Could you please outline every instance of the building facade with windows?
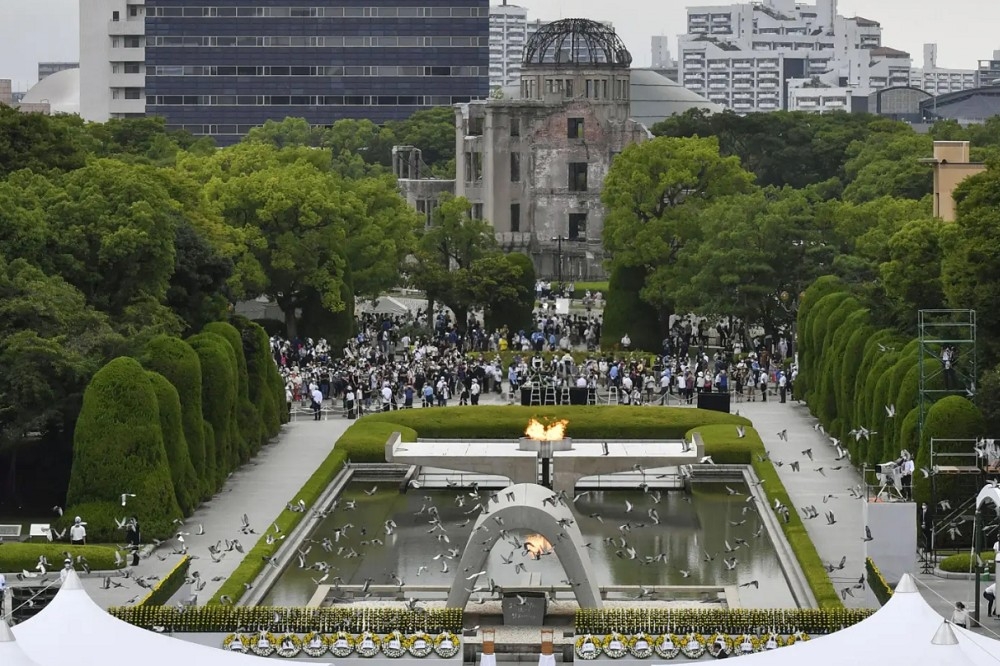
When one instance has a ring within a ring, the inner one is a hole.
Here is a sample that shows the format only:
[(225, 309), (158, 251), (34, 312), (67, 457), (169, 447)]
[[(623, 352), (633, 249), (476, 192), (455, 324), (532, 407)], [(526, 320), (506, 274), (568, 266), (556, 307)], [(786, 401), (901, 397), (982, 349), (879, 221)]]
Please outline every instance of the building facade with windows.
[(403, 119), (422, 108), (468, 102), (489, 93), (489, 0), (269, 0), (265, 3), (242, 0), (81, 0), (81, 86), (89, 98), (85, 118), (99, 120), (142, 112), (165, 117), (168, 127), (214, 137), (221, 146), (237, 141), (251, 129), (268, 121), (301, 116), (314, 125), (330, 125), (343, 118), (365, 118), (377, 123)]
[(490, 7), (489, 28), (490, 61), (489, 68), (491, 91), (500, 88), (519, 85), (521, 65), (524, 49), (527, 39), (527, 8), (504, 4)]
[(79, 62), (39, 62), (37, 70), (38, 81), (41, 81), (53, 74), (63, 71), (73, 69), (78, 69), (80, 65)]
[(977, 87), (977, 71), (973, 69), (960, 69), (939, 67), (937, 63), (937, 44), (929, 43), (923, 46), (923, 67), (911, 69), (911, 75), (910, 86), (921, 89), (932, 95), (936, 95), (970, 89)]
[[(861, 17), (845, 17), (837, 14), (837, 0), (817, 0), (816, 4), (797, 3), (793, 0), (765, 0), (752, 3), (689, 7), (687, 11), (687, 33), (679, 36), (678, 75), (682, 85), (716, 103), (740, 113), (787, 109), (801, 98), (813, 98), (813, 94), (792, 93), (788, 91), (807, 85), (866, 90), (909, 84), (911, 62), (907, 53), (882, 47), (880, 23)], [(829, 95), (829, 104), (836, 105), (836, 95)]]
[(600, 199), (602, 184), (614, 157), (630, 144), (646, 140), (650, 135), (644, 126), (630, 117), (631, 56), (611, 27), (583, 19), (568, 19), (548, 24), (534, 33), (526, 48), (520, 76), (520, 97), (515, 99), (492, 99), (460, 105), (456, 108), (456, 194), (470, 199), (475, 217), (490, 221), (504, 250), (524, 252), (532, 257), (538, 273), (576, 279), (594, 278), (604, 275), (601, 239), (605, 212)]

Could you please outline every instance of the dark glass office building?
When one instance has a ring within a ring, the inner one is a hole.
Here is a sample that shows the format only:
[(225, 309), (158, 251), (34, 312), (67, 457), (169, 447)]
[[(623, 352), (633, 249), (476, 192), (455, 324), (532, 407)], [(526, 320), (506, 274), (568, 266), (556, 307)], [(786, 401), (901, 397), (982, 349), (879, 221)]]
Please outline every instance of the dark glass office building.
[(266, 120), (301, 116), (312, 124), (328, 126), (343, 118), (366, 118), (378, 123), (405, 118), (421, 108), (454, 104), (489, 96), (489, 0), (146, 0), (146, 113), (165, 117), (168, 126), (214, 137), (219, 145), (229, 145)]

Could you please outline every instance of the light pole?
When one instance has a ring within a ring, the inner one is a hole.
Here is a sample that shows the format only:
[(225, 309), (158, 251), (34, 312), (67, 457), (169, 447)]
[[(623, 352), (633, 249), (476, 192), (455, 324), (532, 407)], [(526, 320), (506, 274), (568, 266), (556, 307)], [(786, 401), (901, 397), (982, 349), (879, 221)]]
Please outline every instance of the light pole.
[(552, 238), (550, 240), (557, 242), (557, 282), (562, 290), (562, 242), (571, 240), (570, 238), (560, 235)]

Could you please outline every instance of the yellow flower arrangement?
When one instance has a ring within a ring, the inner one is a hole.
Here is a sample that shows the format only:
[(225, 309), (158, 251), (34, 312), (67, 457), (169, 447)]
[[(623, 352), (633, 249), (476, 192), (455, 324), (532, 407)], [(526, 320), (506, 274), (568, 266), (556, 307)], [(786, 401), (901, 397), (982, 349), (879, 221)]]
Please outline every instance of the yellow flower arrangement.
[(727, 635), (720, 632), (716, 632), (706, 640), (707, 645), (705, 649), (714, 657), (718, 657), (723, 651), (728, 655), (733, 653), (733, 640)]
[(602, 642), (602, 647), (604, 654), (610, 658), (615, 659), (623, 657), (628, 651), (627, 638), (616, 632), (605, 636)]
[(653, 645), (654, 639), (643, 632), (640, 632), (626, 639), (626, 645), (628, 652), (633, 658), (644, 659), (652, 655), (654, 650)]
[(654, 650), (659, 657), (666, 659), (674, 659), (680, 652), (680, 648), (682, 639), (676, 635), (670, 634), (665, 634), (657, 637), (653, 643)]
[(764, 641), (758, 636), (751, 634), (743, 634), (742, 636), (736, 637), (733, 641), (734, 648), (737, 654), (747, 654), (761, 651), (764, 646)]
[(223, 648), (228, 651), (239, 652), (244, 654), (249, 651), (249, 643), (246, 637), (236, 633), (231, 633), (223, 640)]
[(412, 656), (419, 658), (425, 657), (433, 651), (434, 642), (432, 638), (422, 631), (419, 631), (412, 635), (407, 637), (407, 649)]
[(278, 641), (275, 651), (277, 655), (286, 658), (291, 658), (297, 656), (302, 650), (302, 641), (300, 637), (293, 633), (285, 633)]
[(306, 634), (302, 639), (302, 650), (311, 657), (319, 657), (324, 655), (330, 647), (331, 641), (329, 637), (313, 631)]
[(404, 642), (405, 638), (402, 633), (397, 630), (392, 632), (381, 638), (381, 647), (382, 651), (387, 657), (394, 658), (398, 658), (403, 656), (407, 650)]
[(806, 641), (810, 640), (810, 636), (806, 632), (799, 631), (789, 636), (786, 641), (785, 645), (790, 646), (800, 641)]
[(685, 656), (691, 659), (699, 659), (705, 653), (706, 649), (705, 641), (703, 637), (696, 633), (691, 633), (678, 637), (679, 641), (678, 645)]
[(369, 658), (377, 654), (380, 650), (380, 646), (381, 640), (379, 636), (369, 631), (367, 631), (355, 638), (355, 651), (359, 656)]
[(274, 653), (279, 640), (274, 634), (262, 631), (257, 634), (252, 636), (247, 636), (250, 640), (250, 648), (253, 653), (259, 656), (267, 657)]

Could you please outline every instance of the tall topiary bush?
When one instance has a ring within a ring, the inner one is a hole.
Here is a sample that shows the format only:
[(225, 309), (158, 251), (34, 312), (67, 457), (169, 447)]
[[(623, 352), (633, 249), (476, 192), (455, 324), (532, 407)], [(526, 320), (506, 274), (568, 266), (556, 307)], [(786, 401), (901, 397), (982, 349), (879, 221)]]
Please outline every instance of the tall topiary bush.
[(243, 340), (239, 330), (228, 322), (212, 322), (203, 327), (203, 332), (217, 334), (225, 339), (232, 350), (238, 378), (234, 431), (239, 437), (238, 447), (239, 457), (237, 464), (247, 462), (259, 449), (263, 440), (263, 425), (256, 407), (250, 400), (248, 366), (244, 350)]
[(646, 274), (642, 268), (620, 267), (614, 269), (610, 277), (606, 305), (604, 309), (601, 346), (606, 349), (616, 349), (620, 344), (621, 338), (627, 333), (631, 341), (631, 349), (662, 353), (662, 333), (658, 311), (640, 297), (640, 292), (645, 284)]
[(864, 310), (856, 299), (848, 295), (827, 318), (825, 335), (822, 336), (820, 361), (816, 378), (819, 384), (819, 392), (822, 397), (816, 406), (821, 412), (820, 418), (829, 425), (838, 416), (837, 395), (838, 378), (836, 373), (839, 369), (843, 343), (846, 336), (845, 325), (850, 316)]
[(533, 322), (533, 315), (535, 296), (535, 284), (536, 276), (533, 263), (529, 257), (522, 253), (513, 253), (506, 255), (506, 260), (521, 271), (518, 281), (524, 295), (523, 299), (518, 303), (505, 302), (487, 307), (484, 318), (484, 326), (487, 331), (491, 332), (504, 326), (513, 331), (530, 330)]
[[(173, 520), (182, 516), (176, 498), (161, 430), (157, 395), (142, 366), (133, 358), (119, 357), (108, 363), (93, 376), (84, 393), (82, 405), (74, 433), (73, 465), (67, 495), (70, 516), (82, 505), (88, 506), (86, 518), (91, 541), (118, 539), (113, 518), (134, 515), (139, 518), (147, 535), (162, 537), (171, 533)], [(127, 499), (127, 507), (121, 507), (122, 493), (136, 495)]]
[(251, 401), (256, 407), (261, 420), (262, 431), (262, 442), (278, 434), (281, 423), (278, 411), (278, 402), (284, 403), (284, 391), (279, 397), (275, 392), (275, 384), (272, 376), (280, 376), (270, 350), (270, 338), (261, 326), (242, 317), (231, 318), (231, 323), (240, 333), (247, 366), (249, 395)]
[(189, 515), (197, 505), (201, 488), (201, 481), (192, 465), (187, 444), (185, 440), (181, 414), (181, 405), (177, 389), (164, 377), (157, 372), (147, 371), (147, 375), (157, 396), (161, 431), (174, 489), (179, 507), (185, 515)]
[[(931, 498), (931, 480), (919, 472), (921, 468), (930, 469), (930, 444), (932, 439), (977, 439), (985, 434), (985, 420), (979, 409), (965, 397), (952, 395), (943, 398), (934, 403), (927, 412), (916, 461), (917, 472), (914, 476), (914, 497), (917, 502), (929, 502)], [(940, 475), (935, 478), (936, 500), (947, 499), (960, 499), (951, 497), (957, 480), (953, 475)], [(935, 444), (935, 451), (944, 450), (947, 445), (942, 441), (940, 445)], [(971, 452), (972, 444), (968, 443), (962, 446)]]
[(827, 329), (827, 322), (830, 316), (850, 295), (844, 292), (835, 292), (822, 297), (812, 310), (806, 320), (806, 324), (810, 332), (808, 338), (812, 353), (807, 356), (808, 361), (807, 372), (810, 377), (809, 392), (804, 396), (812, 409), (823, 397), (822, 390), (821, 364), (824, 356), (823, 343)]
[(868, 376), (863, 390), (858, 398), (864, 406), (863, 416), (858, 425), (879, 433), (868, 441), (864, 440), (860, 442), (863, 446), (862, 456), (859, 460), (873, 466), (881, 462), (882, 450), (882, 434), (876, 424), (881, 424), (885, 394), (887, 394), (887, 381), (882, 385), (886, 387), (880, 403), (878, 396), (878, 388), (883, 376), (894, 364), (899, 356), (899, 352), (892, 351), (883, 353), (877, 360)]
[(799, 360), (799, 372), (796, 382), (796, 395), (805, 396), (812, 388), (812, 368), (814, 357), (820, 352), (813, 343), (809, 322), (812, 311), (816, 304), (828, 294), (844, 290), (845, 286), (841, 279), (835, 276), (822, 276), (814, 281), (803, 293), (797, 313), (797, 345)]
[(238, 459), (238, 434), (234, 432), (236, 414), (238, 378), (232, 349), (224, 338), (212, 333), (201, 333), (190, 338), (188, 342), (197, 353), (200, 359), (203, 373), (202, 392), (202, 401), (205, 420), (211, 424), (214, 435), (214, 447), (213, 492), (219, 489), (229, 472), (233, 470)]
[(210, 459), (211, 465), (207, 464), (203, 423), (202, 396), (202, 370), (198, 354), (188, 343), (178, 338), (166, 335), (158, 335), (148, 342), (139, 359), (144, 367), (165, 377), (175, 388), (180, 399), (183, 433), (191, 463), (200, 480), (199, 487), (193, 496), (197, 499), (207, 499), (214, 488), (214, 455)]
[[(874, 330), (870, 325), (864, 324), (857, 327), (849, 336), (843, 350), (838, 378), (837, 395), (838, 413), (846, 430), (852, 429), (855, 425), (854, 421), (855, 387), (864, 357), (864, 350), (866, 342), (872, 335)], [(843, 437), (841, 432), (837, 437)]]

